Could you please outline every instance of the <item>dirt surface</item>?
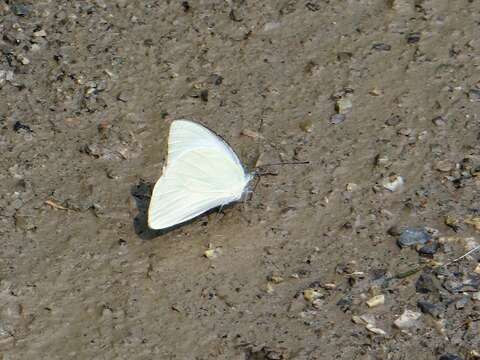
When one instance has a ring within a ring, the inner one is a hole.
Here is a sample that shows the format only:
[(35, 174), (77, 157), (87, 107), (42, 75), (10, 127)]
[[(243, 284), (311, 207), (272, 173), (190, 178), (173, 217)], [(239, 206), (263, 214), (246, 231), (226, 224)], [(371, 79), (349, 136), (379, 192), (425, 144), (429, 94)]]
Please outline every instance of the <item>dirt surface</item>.
[[(480, 278), (477, 254), (448, 263), (478, 245), (480, 166), (479, 126), (480, 90), (480, 2), (473, 0), (326, 0), (132, 1), (0, 0), (0, 238), (0, 348), (3, 359), (386, 359), (475, 359), (480, 357)], [(267, 169), (278, 174), (263, 176), (250, 201), (202, 216), (167, 233), (147, 230), (145, 215), (151, 187), (161, 174), (170, 120), (178, 118), (198, 120), (225, 138), (251, 170), (260, 155), (260, 163), (309, 159), (310, 164)], [(214, 259), (203, 255), (211, 247)], [(398, 241), (413, 244), (400, 249)]]

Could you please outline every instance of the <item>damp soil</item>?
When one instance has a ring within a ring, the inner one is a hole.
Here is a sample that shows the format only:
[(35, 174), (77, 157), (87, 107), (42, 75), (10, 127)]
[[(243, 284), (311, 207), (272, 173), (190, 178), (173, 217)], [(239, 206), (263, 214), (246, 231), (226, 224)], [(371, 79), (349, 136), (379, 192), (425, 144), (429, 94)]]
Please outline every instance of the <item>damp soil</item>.
[[(480, 357), (478, 254), (447, 264), (478, 244), (479, 216), (480, 2), (469, 0), (349, 0), (109, 1), (30, 1), (0, 0), (0, 348), (3, 359), (438, 359), (474, 359)], [(280, 161), (309, 161), (310, 164), (269, 167), (249, 200), (207, 214), (167, 232), (148, 231), (145, 215), (152, 186), (162, 173), (170, 121), (179, 117), (201, 122), (228, 141), (248, 168)], [(421, 252), (417, 246), (400, 247), (397, 242), (407, 228), (406, 236), (416, 231), (435, 243)], [(412, 313), (409, 322), (397, 321), (407, 309)]]

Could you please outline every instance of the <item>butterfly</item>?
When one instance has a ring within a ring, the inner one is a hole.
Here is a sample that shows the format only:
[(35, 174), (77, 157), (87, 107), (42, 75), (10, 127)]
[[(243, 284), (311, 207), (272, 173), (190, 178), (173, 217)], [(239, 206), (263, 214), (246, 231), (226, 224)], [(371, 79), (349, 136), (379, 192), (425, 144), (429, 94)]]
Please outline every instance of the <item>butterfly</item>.
[(167, 161), (161, 176), (154, 186), (148, 211), (148, 226), (152, 229), (165, 229), (190, 220), (213, 208), (225, 205), (241, 199), (254, 175), (247, 172), (236, 154), (226, 142), (213, 132), (202, 125), (192, 121), (181, 119), (172, 122), (169, 133)]

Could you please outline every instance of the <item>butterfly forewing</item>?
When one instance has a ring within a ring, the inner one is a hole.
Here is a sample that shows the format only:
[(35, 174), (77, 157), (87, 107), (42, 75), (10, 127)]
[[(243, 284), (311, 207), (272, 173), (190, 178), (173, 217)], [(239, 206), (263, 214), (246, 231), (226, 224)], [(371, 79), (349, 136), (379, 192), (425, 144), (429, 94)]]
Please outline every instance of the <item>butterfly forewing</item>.
[(172, 123), (169, 138), (169, 148), (166, 166), (161, 177), (154, 187), (148, 214), (149, 226), (154, 229), (161, 229), (178, 224), (193, 218), (210, 209), (239, 199), (251, 176), (246, 174), (238, 158), (231, 148), (221, 139), (211, 131), (196, 123), (184, 120), (177, 120)]

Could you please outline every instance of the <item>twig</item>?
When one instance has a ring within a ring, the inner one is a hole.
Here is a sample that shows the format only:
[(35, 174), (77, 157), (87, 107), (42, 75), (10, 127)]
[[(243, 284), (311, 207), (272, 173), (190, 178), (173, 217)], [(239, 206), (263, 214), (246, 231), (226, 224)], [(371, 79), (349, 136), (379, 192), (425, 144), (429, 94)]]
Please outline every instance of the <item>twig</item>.
[(477, 246), (469, 251), (463, 255), (451, 261), (444, 265), (442, 266), (447, 266), (464, 258), (474, 252), (480, 249), (480, 245)]
[(61, 210), (71, 210), (57, 203), (52, 200), (49, 199), (45, 201), (45, 204), (51, 206), (53, 208)]

